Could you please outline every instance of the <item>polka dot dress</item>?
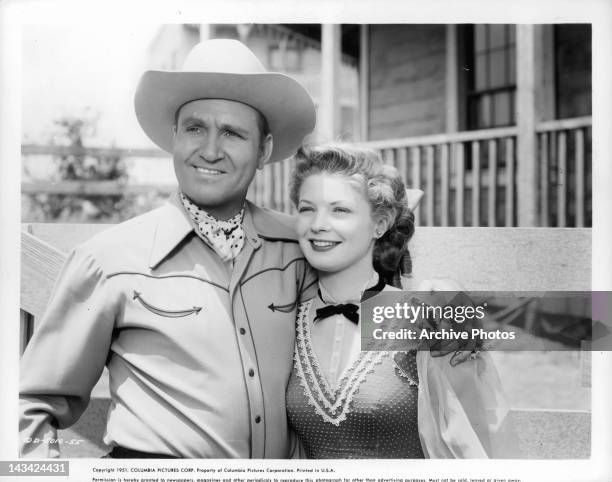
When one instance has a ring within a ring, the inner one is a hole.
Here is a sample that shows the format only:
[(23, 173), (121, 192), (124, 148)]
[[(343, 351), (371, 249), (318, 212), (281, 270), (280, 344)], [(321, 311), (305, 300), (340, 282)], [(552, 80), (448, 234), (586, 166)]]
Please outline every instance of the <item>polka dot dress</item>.
[(199, 236), (225, 261), (233, 260), (240, 252), (244, 244), (244, 233), (242, 225), (244, 213), (244, 208), (234, 216), (227, 220), (218, 220), (191, 202), (182, 192), (180, 196), (184, 207), (198, 229), (196, 231)]
[(379, 458), (424, 458), (418, 431), (418, 378), (416, 362), (416, 352), (362, 352), (334, 387), (329, 385), (322, 374), (312, 347), (307, 318), (310, 303), (306, 302), (300, 306), (298, 315), (294, 364), (286, 395), (288, 418), (308, 457), (320, 459)]

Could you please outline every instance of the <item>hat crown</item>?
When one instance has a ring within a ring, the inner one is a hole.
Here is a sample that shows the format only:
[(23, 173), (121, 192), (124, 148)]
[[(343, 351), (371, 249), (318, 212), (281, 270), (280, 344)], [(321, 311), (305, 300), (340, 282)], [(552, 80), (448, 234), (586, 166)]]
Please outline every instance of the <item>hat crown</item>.
[(173, 126), (177, 109), (188, 102), (197, 99), (222, 99), (236, 101), (252, 107), (261, 113), (267, 121), (274, 140), (273, 150), (268, 162), (280, 161), (293, 155), (304, 138), (313, 130), (315, 123), (315, 106), (308, 92), (295, 80), (285, 74), (269, 72), (251, 50), (239, 41), (226, 39), (213, 39), (195, 45), (187, 56), (181, 70), (149, 70), (143, 74), (136, 90), (134, 102), (137, 119), (145, 132), (155, 144), (167, 152), (173, 152), (174, 147)]
[(196, 45), (187, 56), (183, 65), (182, 71), (187, 72), (218, 72), (234, 74), (254, 74), (267, 72), (264, 66), (251, 50), (242, 43), (236, 40), (228, 39), (214, 39), (202, 42)]

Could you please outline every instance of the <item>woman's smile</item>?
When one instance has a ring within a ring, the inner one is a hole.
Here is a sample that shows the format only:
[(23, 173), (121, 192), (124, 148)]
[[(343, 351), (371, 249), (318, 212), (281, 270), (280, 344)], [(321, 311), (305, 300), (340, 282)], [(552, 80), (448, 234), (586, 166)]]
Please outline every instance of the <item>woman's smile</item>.
[(365, 197), (346, 176), (320, 172), (305, 179), (300, 188), (296, 229), (300, 244), (307, 259), (312, 266), (321, 272), (336, 273), (348, 270), (356, 270), (355, 266), (367, 265), (367, 272), (371, 270), (371, 253), (374, 241), (375, 222), (372, 217), (369, 204)]
[(319, 240), (315, 239), (311, 239), (310, 242), (313, 250), (319, 252), (324, 252), (329, 251), (336, 247), (341, 242), (337, 241)]

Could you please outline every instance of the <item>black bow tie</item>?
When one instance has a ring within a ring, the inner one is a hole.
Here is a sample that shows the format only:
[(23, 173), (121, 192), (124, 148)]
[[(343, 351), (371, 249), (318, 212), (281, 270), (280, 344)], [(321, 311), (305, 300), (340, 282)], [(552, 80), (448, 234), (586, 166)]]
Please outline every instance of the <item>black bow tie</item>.
[[(341, 314), (353, 323), (358, 324), (359, 319), (358, 306), (351, 303), (345, 304), (329, 305), (316, 310), (316, 315), (314, 319), (314, 324), (318, 321), (336, 314)], [(365, 301), (378, 293), (384, 289), (385, 285), (384, 281), (380, 277), (377, 284), (365, 290), (362, 297), (361, 302)], [(318, 290), (318, 295), (322, 302), (323, 300), (320, 290)]]
[(344, 315), (347, 319), (356, 324), (357, 324), (359, 320), (359, 316), (358, 311), (359, 307), (357, 305), (350, 303), (347, 304), (329, 305), (322, 308), (316, 310), (316, 314), (314, 322), (331, 316), (336, 314), (340, 314)]

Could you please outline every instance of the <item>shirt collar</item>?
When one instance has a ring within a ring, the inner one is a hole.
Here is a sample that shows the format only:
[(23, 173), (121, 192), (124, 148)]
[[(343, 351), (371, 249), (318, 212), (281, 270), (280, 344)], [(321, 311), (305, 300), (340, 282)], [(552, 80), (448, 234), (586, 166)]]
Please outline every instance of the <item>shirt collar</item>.
[(330, 304), (351, 303), (359, 305), (362, 300), (363, 292), (371, 288), (378, 287), (379, 283), (379, 276), (377, 272), (373, 270), (372, 274), (368, 281), (364, 283), (359, 292), (355, 293), (354, 297), (344, 300), (335, 299), (331, 293), (329, 293), (323, 284), (319, 280), (319, 298), (322, 305)]
[(247, 241), (256, 249), (260, 247), (263, 241), (275, 241), (298, 242), (294, 227), (295, 220), (294, 216), (258, 207), (247, 200), (245, 204), (245, 213), (243, 223), (243, 227)]
[(188, 215), (185, 211), (181, 204), (178, 193), (174, 193), (170, 198), (168, 202), (159, 209), (156, 227), (153, 237), (151, 252), (149, 258), (149, 267), (154, 268), (175, 249), (178, 245), (186, 236), (194, 231), (194, 227)]
[[(149, 267), (153, 269), (161, 263), (190, 233), (194, 233), (194, 225), (182, 205), (178, 193), (175, 193), (159, 211), (149, 259)], [(259, 248), (264, 240), (273, 241), (285, 241), (297, 243), (297, 238), (293, 228), (294, 222), (294, 217), (286, 214), (272, 211), (258, 207), (246, 200), (243, 225), (247, 242), (255, 249)]]

